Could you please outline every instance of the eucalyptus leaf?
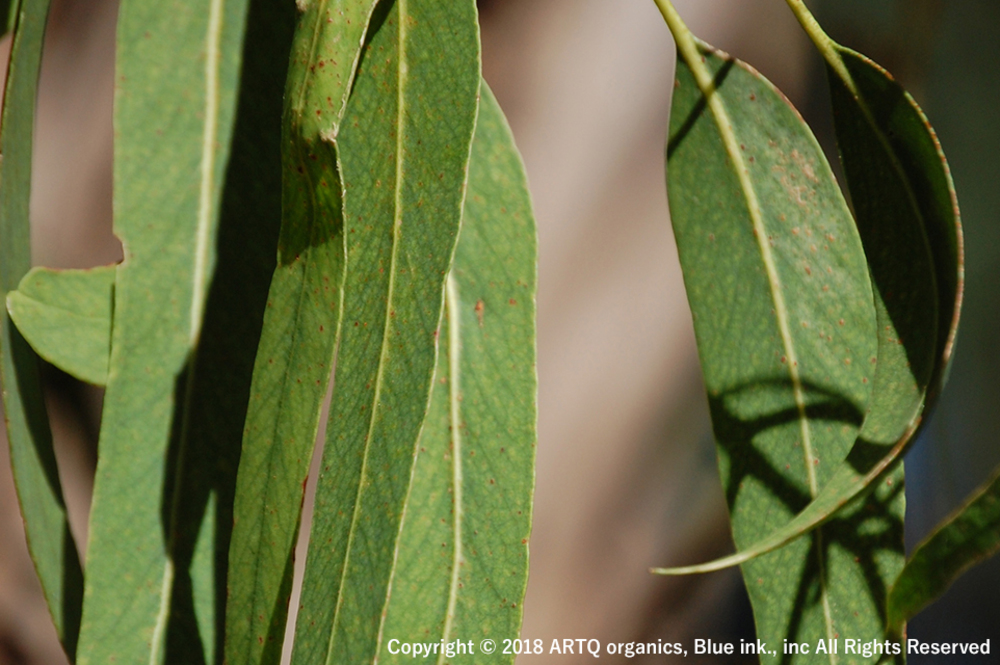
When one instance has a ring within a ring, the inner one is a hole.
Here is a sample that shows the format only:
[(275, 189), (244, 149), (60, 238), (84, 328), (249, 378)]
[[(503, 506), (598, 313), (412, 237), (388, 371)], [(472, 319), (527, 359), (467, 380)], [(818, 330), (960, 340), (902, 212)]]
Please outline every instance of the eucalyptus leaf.
[(900, 635), (906, 621), (943, 594), (964, 571), (1000, 551), (1000, 473), (995, 473), (993, 478), (971, 496), (964, 506), (935, 530), (912, 554), (890, 591), (888, 598), (888, 623), (891, 631)]
[[(854, 442), (868, 406), (876, 359), (875, 309), (864, 251), (845, 201), (811, 132), (788, 102), (758, 74), (741, 63), (695, 42), (670, 6), (660, 3), (679, 48), (667, 165), (672, 220), (692, 311), (737, 549), (743, 549), (782, 526), (810, 502), (831, 479)], [(872, 588), (872, 575), (883, 589), (902, 564), (899, 486), (839, 523), (742, 566), (762, 641), (811, 641), (847, 634), (879, 634), (882, 628), (879, 588)], [(900, 545), (886, 547), (885, 538), (900, 535)], [(862, 537), (862, 523), (877, 536)]]
[(237, 482), (232, 540), (230, 547), (229, 611), (226, 622), (226, 659), (230, 664), (275, 663), (280, 657), (290, 590), (293, 557), (306, 478), (319, 423), (321, 405), (327, 389), (340, 322), (344, 258), (341, 182), (337, 162), (337, 137), (374, 0), (345, 1), (334, 3), (311, 2), (298, 18), (288, 70), (283, 123), (282, 181), (282, 219), (277, 262), (268, 295), (261, 338), (254, 367)]
[[(383, 635), (405, 642), (442, 642), (516, 639), (520, 631), (523, 597), (527, 580), (527, 543), (531, 522), (537, 386), (534, 355), (536, 255), (534, 222), (523, 168), (505, 119), (489, 88), (483, 83), (469, 170), (468, 190), (454, 263), (447, 282), (445, 312), (439, 339), (439, 354), (430, 408), (423, 426), (398, 551)], [(447, 662), (513, 663), (514, 654), (482, 654), (476, 647), (475, 655), (459, 654)], [(401, 663), (413, 660), (383, 640), (378, 662)]]
[[(83, 577), (75, 544), (70, 531), (40, 381), (37, 356), (14, 327), (5, 309), (0, 314), (0, 366), (4, 413), (12, 470), (25, 528), (28, 548), (57, 632), (70, 659), (75, 655), (79, 628), (83, 588)], [(29, 211), (35, 103), (45, 27), (49, 8), (49, 0), (26, 0), (9, 4), (14, 25), (10, 62), (6, 75), (0, 133), (0, 275), (0, 294), (5, 300), (29, 270), (31, 257)]]
[[(219, 400), (218, 419), (205, 422), (193, 407), (211, 384), (221, 391), (236, 385), (210, 372), (219, 367), (201, 343), (217, 332), (222, 308), (205, 317), (206, 301), (224, 296), (213, 282), (219, 219), (232, 200), (224, 196), (236, 116), (249, 3), (244, 0), (196, 0), (168, 5), (126, 0), (119, 8), (116, 66), (114, 192), (114, 227), (126, 255), (116, 270), (111, 350), (92, 507), (79, 663), (215, 662), (221, 659), (217, 626), (226, 601), (219, 580), (225, 578), (225, 566), (217, 567), (215, 549), (228, 543), (227, 492), (218, 486), (226, 469), (205, 469), (206, 459), (222, 459), (232, 436), (215, 428), (235, 417), (228, 400)], [(229, 297), (237, 315), (234, 330), (246, 330), (238, 316), (253, 312), (252, 279), (249, 300)], [(270, 137), (242, 129), (256, 141), (277, 143), (277, 120)], [(253, 215), (271, 212), (262, 200), (256, 198)], [(242, 351), (238, 345), (230, 350), (237, 359)], [(240, 160), (252, 157), (240, 148)], [(235, 421), (243, 420), (237, 403)], [(243, 364), (233, 363), (237, 377)]]
[(474, 0), (443, 3), (433, 0), (400, 0), (380, 4), (373, 18), (337, 144), (344, 185), (344, 232), (347, 248), (342, 327), (325, 446), (320, 470), (292, 663), (372, 662), (379, 651), (396, 563), (402, 519), (410, 489), (417, 442), (430, 399), (446, 280), (458, 235), (480, 83), (479, 36)]
[(7, 295), (7, 310), (21, 334), (40, 356), (60, 369), (79, 379), (95, 385), (106, 384), (111, 342), (111, 322), (115, 266), (105, 266), (86, 270), (53, 270), (35, 267), (21, 281), (17, 290)]
[(869, 59), (832, 42), (800, 3), (790, 2), (828, 62), (836, 129), (859, 226), (877, 290), (876, 304), (879, 323), (879, 352), (873, 401), (859, 439), (847, 462), (812, 503), (783, 528), (736, 554), (710, 563), (669, 570), (673, 574), (716, 570), (746, 561), (787, 543), (835, 516), (836, 512), (882, 480), (900, 483), (903, 473), (896, 468), (944, 386), (957, 333), (964, 280), (963, 243), (956, 197), (947, 162), (930, 124), (915, 101), (883, 69)]

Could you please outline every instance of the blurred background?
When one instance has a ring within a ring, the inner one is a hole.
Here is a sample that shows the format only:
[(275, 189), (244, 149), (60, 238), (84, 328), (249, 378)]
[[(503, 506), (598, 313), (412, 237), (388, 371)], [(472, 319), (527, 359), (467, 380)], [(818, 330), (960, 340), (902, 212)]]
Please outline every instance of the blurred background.
[[(649, 566), (688, 563), (725, 554), (732, 549), (687, 305), (669, 223), (664, 185), (663, 149), (673, 71), (673, 44), (652, 0), (481, 0), (485, 75), (505, 109), (525, 160), (535, 202), (540, 241), (539, 334), (540, 416), (535, 516), (523, 638), (593, 638), (608, 641), (752, 638), (753, 621), (740, 578), (735, 571), (674, 580), (649, 576)], [(926, 432), (907, 458), (907, 542), (912, 548), (1000, 463), (1000, 358), (996, 342), (1000, 318), (1000, 4), (993, 0), (822, 0), (811, 3), (833, 37), (886, 65), (915, 95), (934, 124), (951, 163), (962, 209), (966, 243), (966, 300), (951, 380)], [(53, 0), (39, 95), (32, 200), (34, 263), (54, 267), (85, 267), (117, 261), (121, 250), (110, 229), (115, 0)], [(674, 0), (679, 11), (698, 36), (752, 64), (789, 95), (833, 155), (823, 67), (782, 0)], [(31, 568), (4, 445), (0, 447), (0, 665), (65, 663)], [(101, 393), (49, 369), (48, 401), (75, 535), (83, 543), (95, 459)], [(934, 641), (1000, 640), (1000, 559), (971, 570), (943, 599), (910, 623), (910, 636)], [(526, 656), (520, 662), (589, 662), (588, 656)], [(926, 657), (911, 657), (911, 663), (947, 662)], [(1000, 662), (995, 652), (975, 662)]]

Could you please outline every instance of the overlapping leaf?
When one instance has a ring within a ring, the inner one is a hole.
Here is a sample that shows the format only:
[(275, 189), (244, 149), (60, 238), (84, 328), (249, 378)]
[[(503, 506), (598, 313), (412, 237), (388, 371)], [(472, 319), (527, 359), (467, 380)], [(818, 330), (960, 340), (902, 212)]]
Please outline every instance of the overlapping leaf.
[[(536, 388), (534, 349), (535, 230), (523, 169), (501, 111), (484, 82), (470, 161), (468, 191), (454, 264), (449, 277), (431, 405), (421, 433), (383, 634), (402, 642), (478, 642), (518, 637), (527, 572), (527, 542), (530, 526), (535, 438)], [(512, 662), (514, 657), (499, 650), (490, 657), (476, 648), (475, 655), (458, 654), (446, 662)], [(383, 640), (378, 662), (396, 663), (413, 660)]]
[(835, 516), (836, 512), (879, 480), (900, 481), (882, 477), (893, 469), (914, 438), (925, 413), (931, 409), (946, 380), (959, 319), (964, 278), (961, 224), (948, 166), (933, 131), (918, 105), (883, 69), (865, 57), (830, 41), (800, 3), (790, 3), (828, 60), (835, 122), (847, 179), (876, 288), (876, 303), (879, 322), (879, 352), (873, 403), (848, 464), (843, 465), (814, 501), (783, 528), (735, 555), (714, 562), (677, 570), (691, 572), (714, 570), (742, 562), (783, 545)]
[[(771, 85), (743, 64), (695, 44), (671, 8), (665, 9), (680, 52), (668, 150), (668, 180), (672, 218), (694, 322), (737, 548), (745, 548), (790, 521), (829, 481), (856, 439), (868, 403), (876, 360), (875, 312), (864, 252), (850, 213), (818, 145), (799, 116)], [(844, 634), (879, 634), (884, 589), (902, 564), (902, 515), (898, 487), (874, 498), (840, 522), (744, 566), (743, 572), (754, 608), (759, 638), (777, 644), (783, 639), (809, 641)], [(860, 538), (859, 525), (865, 520), (876, 535)], [(704, 182), (714, 182), (711, 196), (704, 195)], [(883, 587), (882, 597), (872, 586), (872, 577)]]
[(35, 351), (44, 359), (75, 377), (96, 385), (104, 385), (107, 379), (111, 332), (113, 288), (115, 273), (114, 265), (87, 270), (70, 270), (60, 271), (38, 268), (31, 270), (21, 281), (17, 290), (7, 295), (7, 310), (18, 329)]
[(227, 618), (227, 661), (231, 664), (276, 662), (280, 656), (291, 583), (292, 560), (305, 484), (339, 330), (344, 262), (343, 220), (341, 214), (341, 183), (337, 163), (337, 137), (366, 28), (376, 0), (347, 0), (340, 2), (311, 2), (298, 20), (288, 72), (284, 118), (282, 218), (277, 267), (272, 278), (259, 350), (256, 358), (237, 483), (233, 537), (230, 551), (229, 612)]
[(344, 185), (344, 234), (348, 245), (342, 327), (326, 441), (320, 473), (293, 658), (293, 663), (372, 662), (379, 651), (395, 568), (404, 508), (409, 494), (417, 440), (428, 408), (447, 276), (458, 234), (480, 82), (478, 28), (473, 0), (443, 3), (432, 0), (398, 0), (378, 5), (341, 130), (338, 147)]
[(888, 625), (893, 634), (900, 635), (905, 622), (938, 597), (967, 569), (1000, 551), (1000, 476), (994, 473), (994, 478), (972, 495), (965, 505), (939, 527), (914, 552), (891, 589), (888, 598)]
[[(257, 0), (210, 0), (172, 5), (124, 1), (119, 14), (115, 112), (115, 227), (126, 253), (115, 277), (112, 343), (91, 522), (79, 662), (220, 662), (221, 618), (226, 602), (224, 584), (234, 476), (250, 374), (276, 235), (281, 79), (290, 41), (291, 11)], [(217, 256), (225, 276), (213, 281), (217, 238), (227, 243)], [(244, 49), (245, 30), (254, 37), (253, 49)]]
[[(80, 620), (83, 580), (76, 548), (70, 533), (40, 382), (37, 357), (18, 332), (4, 309), (0, 314), (0, 373), (3, 384), (3, 405), (13, 473), (25, 526), (28, 547), (58, 633), (68, 654), (72, 657), (75, 653)], [(0, 294), (4, 298), (15, 289), (30, 267), (29, 209), (33, 128), (39, 69), (49, 4), (48, 0), (24, 0), (10, 5), (17, 17), (5, 87), (0, 135), (0, 248)]]

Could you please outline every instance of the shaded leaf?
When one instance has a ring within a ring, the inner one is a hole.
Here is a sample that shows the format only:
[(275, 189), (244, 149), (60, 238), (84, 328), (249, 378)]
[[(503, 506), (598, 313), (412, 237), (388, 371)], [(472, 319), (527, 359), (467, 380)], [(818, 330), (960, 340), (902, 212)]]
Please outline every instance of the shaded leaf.
[(900, 575), (891, 588), (888, 601), (888, 623), (894, 634), (901, 634), (903, 625), (906, 621), (943, 594), (964, 571), (1000, 551), (1000, 474), (994, 474), (994, 478), (973, 494), (964, 506), (942, 524), (914, 551)]
[(793, 1), (792, 5), (830, 63), (828, 70), (839, 142), (859, 226), (874, 279), (879, 327), (879, 352), (873, 401), (859, 439), (847, 462), (811, 504), (782, 529), (734, 555), (703, 565), (671, 570), (675, 573), (716, 570), (746, 561), (787, 543), (834, 516), (836, 512), (889, 473), (894, 473), (893, 483), (902, 481), (902, 471), (895, 466), (911, 443), (946, 381), (959, 319), (964, 279), (962, 235), (954, 189), (948, 166), (932, 128), (917, 104), (883, 69), (865, 57), (831, 42), (803, 7)]
[[(384, 635), (405, 642), (502, 640), (519, 636), (527, 571), (527, 539), (530, 531), (537, 388), (534, 351), (535, 229), (523, 167), (504, 117), (488, 87), (483, 83), (469, 170), (469, 181), (460, 236), (448, 283), (431, 404), (421, 435), (399, 546)], [(488, 657), (476, 649), (476, 656), (448, 658), (448, 662), (514, 662), (500, 650)], [(383, 639), (378, 662), (409, 662), (413, 657), (391, 651)]]
[(237, 114), (221, 205), (217, 246), (217, 266), (207, 298), (205, 317), (196, 355), (192, 360), (184, 414), (188, 444), (180, 466), (178, 482), (168, 490), (177, 494), (176, 574), (167, 637), (167, 662), (197, 663), (202, 659), (220, 664), (224, 657), (225, 619), (230, 600), (226, 590), (235, 488), (253, 368), (275, 260), (281, 213), (281, 147), (283, 95), (288, 59), (297, 13), (293, 5), (262, 0), (251, 0), (247, 17)]
[[(0, 372), (3, 384), (3, 406), (13, 474), (25, 527), (28, 548), (58, 634), (70, 659), (75, 655), (79, 627), (83, 586), (83, 577), (75, 544), (70, 533), (39, 376), (38, 358), (11, 322), (5, 307), (0, 316)], [(0, 139), (0, 277), (0, 296), (6, 299), (29, 270), (31, 257), (29, 214), (33, 131), (39, 69), (49, 4), (48, 0), (26, 0), (10, 4), (16, 20), (4, 95)]]
[(319, 423), (321, 404), (327, 389), (339, 327), (344, 263), (344, 245), (340, 180), (337, 163), (336, 140), (366, 28), (376, 0), (355, 0), (336, 3), (311, 2), (298, 19), (289, 64), (283, 123), (285, 135), (282, 150), (282, 219), (277, 262), (268, 295), (260, 344), (256, 354), (237, 482), (232, 541), (230, 548), (229, 612), (226, 622), (226, 659), (232, 664), (277, 662), (280, 656), (291, 583), (292, 563), (306, 478)]
[(338, 148), (344, 183), (344, 234), (348, 244), (342, 327), (326, 441), (320, 472), (293, 657), (293, 663), (372, 662), (379, 650), (394, 569), (402, 518), (410, 486), (418, 436), (428, 408), (447, 276), (458, 234), (480, 82), (478, 26), (474, 1), (399, 0), (378, 5), (339, 137)]
[(87, 270), (52, 270), (41, 268), (32, 269), (21, 281), (17, 290), (7, 295), (7, 309), (13, 321), (27, 341), (40, 356), (60, 369), (77, 378), (95, 385), (106, 384), (110, 349), (112, 304), (115, 266), (106, 266)]
[[(817, 142), (796, 112), (770, 84), (745, 65), (694, 42), (671, 8), (660, 3), (680, 49), (668, 150), (668, 180), (671, 214), (693, 317), (737, 549), (745, 548), (785, 524), (814, 498), (833, 475), (856, 438), (867, 407), (876, 357), (875, 314), (864, 252), (849, 212)], [(848, 634), (878, 634), (885, 586), (901, 564), (902, 521), (896, 492), (880, 497), (843, 521), (743, 566), (760, 639), (808, 641)], [(858, 531), (865, 520), (869, 530), (866, 538)]]
[[(279, 124), (275, 115), (270, 133), (245, 120), (240, 78), (249, 3), (243, 0), (194, 0), (178, 5), (122, 2), (117, 35), (115, 118), (115, 231), (126, 249), (123, 263), (116, 268), (112, 341), (92, 510), (80, 662), (221, 662), (219, 614), (224, 611), (225, 558), (217, 554), (228, 542), (232, 471), (231, 443), (238, 442), (243, 405), (215, 395), (205, 387), (213, 385), (239, 399), (249, 377), (245, 351), (253, 352), (255, 323), (240, 317), (258, 315), (262, 306), (256, 251), (246, 251), (247, 267), (233, 273), (248, 278), (235, 289), (231, 282), (213, 283), (220, 215), (235, 221), (234, 197), (222, 193), (229, 177), (260, 172), (236, 165), (276, 152)], [(275, 188), (249, 194), (250, 212), (243, 228), (262, 230), (257, 242), (268, 243), (267, 218), (277, 216)], [(248, 335), (227, 349), (231, 366), (217, 356), (219, 328), (229, 324)], [(280, 58), (289, 51), (265, 39), (254, 45), (262, 57)], [(259, 76), (276, 101), (281, 94), (254, 63), (246, 74)], [(194, 402), (211, 398), (218, 412), (206, 420)], [(230, 156), (239, 98), (242, 139)], [(250, 114), (278, 109), (275, 103), (257, 98)], [(234, 310), (217, 307), (206, 317), (206, 301), (223, 298)], [(280, 34), (280, 21), (266, 22), (254, 11), (250, 17)]]

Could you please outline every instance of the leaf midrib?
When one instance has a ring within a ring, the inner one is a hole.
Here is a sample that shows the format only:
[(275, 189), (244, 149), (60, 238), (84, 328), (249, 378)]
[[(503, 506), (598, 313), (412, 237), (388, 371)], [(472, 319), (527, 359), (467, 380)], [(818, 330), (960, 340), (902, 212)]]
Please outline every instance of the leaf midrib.
[[(448, 599), (442, 636), (443, 643), (450, 641), (458, 595), (460, 568), (463, 556), (462, 528), (463, 512), (463, 495), (462, 450), (460, 404), (460, 371), (461, 349), (460, 319), (458, 285), (453, 275), (449, 273), (446, 283), (446, 305), (448, 316), (448, 351), (449, 413), (452, 447), (451, 452), (452, 466), (453, 534), (454, 542), (452, 568), (449, 586)], [(437, 665), (443, 665), (446, 655), (443, 650), (438, 659)]]
[[(405, 87), (407, 82), (406, 53), (406, 40), (407, 0), (397, 0), (398, 13), (397, 22), (397, 109), (393, 228), (383, 332), (368, 428), (365, 437), (361, 469), (359, 478), (337, 594), (337, 600), (332, 621), (326, 656), (326, 665), (332, 665), (333, 648), (340, 613), (343, 603), (346, 578), (348, 573), (354, 537), (357, 531), (361, 500), (368, 468), (368, 460), (372, 445), (372, 433), (379, 410), (380, 396), (389, 347), (391, 316), (393, 309), (394, 290), (402, 224), (402, 201), (404, 146)], [(382, 611), (376, 643), (376, 657), (380, 646), (386, 615)], [(391, 583), (387, 586), (385, 608), (391, 588)], [(392, 567), (395, 568), (397, 558), (394, 551)], [(393, 576), (394, 569), (389, 576), (390, 582)], [(395, 548), (398, 553), (398, 537)]]
[[(205, 125), (202, 136), (199, 201), (190, 316), (189, 345), (192, 355), (190, 363), (193, 369), (197, 357), (197, 344), (203, 316), (203, 308), (208, 279), (209, 247), (213, 214), (214, 175), (218, 126), (218, 71), (221, 66), (220, 44), (222, 31), (222, 0), (211, 0), (206, 40), (205, 85)], [(172, 497), (166, 556), (162, 580), (160, 604), (150, 644), (149, 665), (156, 665), (159, 661), (171, 603), (174, 573), (173, 554), (180, 501), (180, 484), (178, 480)], [(175, 479), (180, 477), (189, 440), (189, 419), (195, 372), (191, 370), (188, 375), (185, 387), (184, 414), (178, 454), (175, 464)]]
[[(768, 243), (758, 198), (733, 130), (725, 104), (715, 88), (714, 80), (704, 63), (694, 39), (672, 6), (666, 0), (656, 0), (674, 36), (678, 51), (684, 59), (708, 104), (731, 162), (745, 196), (755, 235), (767, 276), (774, 306), (776, 320), (784, 349), (800, 426), (804, 459), (811, 497), (815, 498), (818, 493), (816, 476), (812, 461), (813, 457), (803, 389), (791, 333), (779, 275)], [(827, 637), (832, 639), (835, 635), (826, 581), (826, 564), (823, 554), (822, 529), (816, 529), (816, 547), (820, 589)], [(831, 664), (836, 665), (837, 659), (834, 654), (828, 654)]]

